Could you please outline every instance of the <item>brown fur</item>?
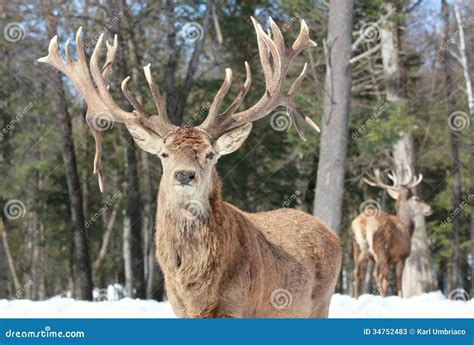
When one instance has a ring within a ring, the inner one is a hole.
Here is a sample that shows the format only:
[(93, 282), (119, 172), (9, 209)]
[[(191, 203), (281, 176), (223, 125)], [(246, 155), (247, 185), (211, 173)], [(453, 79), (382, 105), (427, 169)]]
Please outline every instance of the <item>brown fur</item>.
[(375, 264), (373, 275), (381, 295), (385, 296), (388, 289), (389, 264), (397, 264), (397, 291), (401, 296), (401, 287), (403, 267), (406, 259), (410, 255), (411, 236), (407, 226), (401, 222), (399, 218), (382, 211), (373, 215), (361, 214), (353, 220), (352, 225), (353, 238), (354, 272), (354, 296), (359, 297), (359, 285), (361, 280), (364, 267), (369, 259), (374, 260)]
[[(329, 229), (315, 218), (305, 213), (290, 208), (255, 214), (247, 213), (221, 200), (221, 181), (212, 167), (212, 178), (206, 200), (200, 200), (203, 210), (197, 217), (190, 219), (186, 215), (181, 201), (168, 189), (165, 174), (162, 179), (158, 200), (156, 236), (157, 258), (164, 273), (168, 298), (178, 317), (327, 317), (330, 299), (333, 294), (341, 264), (342, 252), (338, 237)], [(169, 142), (168, 151), (193, 147), (198, 161), (202, 155), (205, 146), (207, 150), (211, 144), (204, 134), (192, 129), (183, 129), (183, 133), (177, 133)]]

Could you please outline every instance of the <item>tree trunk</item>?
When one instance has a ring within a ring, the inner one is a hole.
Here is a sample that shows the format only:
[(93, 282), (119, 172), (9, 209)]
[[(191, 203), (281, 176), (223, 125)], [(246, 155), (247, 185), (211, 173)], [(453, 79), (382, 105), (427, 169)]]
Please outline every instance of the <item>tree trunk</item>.
[[(144, 238), (143, 245), (144, 265), (144, 271), (146, 295), (146, 299), (155, 299), (161, 301), (164, 293), (161, 269), (158, 265), (155, 255), (154, 226), (155, 208), (155, 203), (157, 192), (151, 176), (151, 172), (149, 160), (149, 155), (146, 151), (140, 150), (140, 156), (141, 170), (140, 174), (143, 178), (144, 189), (143, 198), (143, 225), (142, 223)], [(132, 77), (136, 80), (141, 77), (142, 73), (137, 67), (143, 65), (140, 57), (137, 52), (139, 46), (136, 40), (135, 34), (133, 30), (128, 30), (129, 33), (128, 40), (131, 62)], [(141, 95), (137, 95), (137, 100), (144, 105)]]
[[(386, 98), (389, 103), (392, 110), (400, 113), (401, 115), (408, 111), (406, 92), (406, 83), (405, 72), (399, 55), (400, 51), (399, 27), (395, 21), (391, 19), (385, 21), (380, 28), (381, 51), (385, 82)], [(407, 297), (432, 290), (434, 286), (434, 282), (432, 276), (432, 265), (426, 231), (426, 222), (419, 218), (415, 225), (411, 246), (411, 253), (406, 261), (403, 273), (402, 285), (403, 296)], [(405, 176), (408, 167), (414, 175), (415, 171), (415, 150), (414, 141), (411, 133), (401, 133), (400, 136), (393, 146), (393, 157), (397, 176)], [(389, 3), (386, 6), (388, 11), (394, 11), (393, 5)]]
[[(9, 276), (13, 284), (13, 297), (22, 290), (20, 284), (18, 277), (8, 241), (6, 225), (6, 221), (4, 220), (2, 215), (0, 218), (0, 264), (2, 264), (2, 270), (0, 270), (0, 299), (8, 297), (9, 285)], [(1, 202), (2, 210), (4, 204)], [(8, 266), (8, 270), (4, 269)]]
[[(59, 71), (48, 67), (48, 74), (52, 89), (55, 94), (51, 99), (52, 112), (56, 115), (58, 123), (58, 129), (61, 135), (61, 151), (66, 177), (69, 200), (70, 216), (70, 224), (73, 237), (73, 249), (74, 271), (73, 282), (74, 280), (74, 289), (73, 293), (75, 298), (83, 300), (92, 300), (92, 275), (83, 209), (82, 193), (80, 184), (80, 180), (77, 168), (75, 150), (72, 131), (71, 118), (67, 106), (61, 78)], [(56, 19), (50, 5), (44, 5), (44, 14), (46, 18), (48, 38), (56, 35), (57, 25)]]
[(9, 261), (5, 248), (6, 248), (4, 241), (3, 234), (4, 231), (3, 226), (3, 221), (0, 219), (0, 257), (0, 267), (3, 267), (0, 270), (0, 299), (8, 299), (9, 295), (9, 271), (5, 268), (8, 267)]
[[(178, 125), (182, 124), (184, 112), (189, 94), (195, 81), (195, 75), (199, 66), (200, 59), (204, 50), (205, 41), (209, 30), (212, 4), (207, 4), (207, 8), (203, 18), (202, 29), (202, 36), (195, 42), (195, 46), (188, 65), (185, 79), (182, 85), (177, 89), (171, 92), (167, 92), (168, 109), (169, 109), (168, 115), (170, 120), (175, 124)], [(169, 47), (173, 46), (168, 42)], [(170, 41), (174, 37), (169, 37)], [(175, 59), (175, 57), (170, 57), (170, 59)]]
[[(452, 210), (460, 210), (462, 189), (460, 168), (461, 164), (459, 156), (459, 133), (452, 128), (450, 129), (451, 156), (453, 160), (452, 165), (453, 188), (452, 195), (453, 201)], [(461, 217), (454, 217), (452, 221), (452, 266), (451, 275), (449, 279), (449, 290), (462, 287), (460, 254), (459, 241), (459, 236), (461, 229)], [(443, 52), (443, 64), (445, 76), (445, 80), (447, 100), (447, 112), (448, 117), (456, 111), (456, 103), (454, 95), (452, 63), (453, 63), (451, 56), (446, 49)], [(447, 41), (450, 35), (449, 5), (447, 4), (446, 0), (442, 0), (442, 9), (444, 24), (444, 36), (443, 41)]]
[(347, 148), (348, 114), (350, 110), (351, 84), (351, 67), (349, 61), (351, 51), (353, 0), (344, 1), (330, 0), (328, 35), (326, 57), (326, 73), (324, 107), (324, 114), (322, 124), (322, 130), (320, 146), (320, 152), (315, 194), (314, 209), (313, 213), (336, 233), (340, 232), (344, 186), (345, 163)]
[[(127, 199), (127, 216), (129, 219), (129, 229), (124, 229), (124, 235), (129, 241), (124, 248), (124, 259), (130, 260), (129, 264), (131, 269), (125, 270), (127, 276), (125, 276), (128, 295), (129, 297), (138, 298), (145, 298), (145, 288), (143, 259), (141, 225), (142, 220), (141, 213), (142, 206), (138, 174), (138, 163), (136, 155), (136, 147), (133, 139), (128, 131), (124, 130), (123, 134), (126, 145), (127, 177), (126, 191)], [(123, 20), (126, 26), (127, 17), (122, 15), (122, 20), (116, 22), (110, 29), (111, 33), (119, 35), (119, 50), (123, 55), (128, 51), (126, 44), (127, 31), (125, 26), (121, 25)], [(119, 18), (119, 14), (126, 14), (126, 5), (120, 0), (110, 0), (109, 5), (111, 16)], [(128, 75), (127, 67), (125, 59), (119, 59), (117, 63), (117, 70), (119, 75)]]
[[(459, 61), (462, 67), (465, 84), (467, 100), (468, 100), (468, 107), (471, 126), (471, 158), (470, 169), (471, 177), (474, 176), (474, 123), (474, 98), (469, 70), (470, 66), (468, 65), (467, 58), (466, 47), (463, 23), (457, 1), (454, 1), (454, 9), (458, 32), (459, 32)], [(474, 207), (471, 207), (470, 218), (470, 227), (471, 249), (471, 295), (474, 295), (474, 216)], [(471, 187), (471, 194), (474, 194), (474, 184)], [(462, 280), (459, 284), (458, 286), (462, 288)], [(458, 254), (456, 260), (460, 260), (459, 253)]]

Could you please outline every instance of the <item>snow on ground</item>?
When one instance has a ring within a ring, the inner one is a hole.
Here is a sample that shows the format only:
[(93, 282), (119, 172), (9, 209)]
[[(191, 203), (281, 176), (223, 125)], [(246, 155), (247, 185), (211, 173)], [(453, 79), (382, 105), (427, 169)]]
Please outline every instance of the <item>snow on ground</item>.
[[(394, 296), (385, 298), (372, 295), (363, 295), (357, 300), (347, 295), (335, 294), (332, 298), (329, 317), (334, 318), (474, 318), (474, 298), (467, 302), (447, 300), (440, 291), (405, 299)], [(152, 301), (125, 299), (112, 302), (92, 302), (76, 301), (71, 298), (57, 298), (36, 302), (25, 300), (16, 300), (12, 301), (0, 300), (0, 318), (174, 318), (175, 316), (169, 303)]]

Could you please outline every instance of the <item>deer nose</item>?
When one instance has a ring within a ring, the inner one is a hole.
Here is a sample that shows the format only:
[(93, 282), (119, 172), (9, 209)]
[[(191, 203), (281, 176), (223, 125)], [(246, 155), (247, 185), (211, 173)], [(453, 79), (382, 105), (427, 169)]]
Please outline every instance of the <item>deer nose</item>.
[(182, 185), (186, 185), (190, 184), (191, 181), (195, 179), (196, 174), (194, 171), (184, 170), (180, 170), (175, 172), (175, 179)]

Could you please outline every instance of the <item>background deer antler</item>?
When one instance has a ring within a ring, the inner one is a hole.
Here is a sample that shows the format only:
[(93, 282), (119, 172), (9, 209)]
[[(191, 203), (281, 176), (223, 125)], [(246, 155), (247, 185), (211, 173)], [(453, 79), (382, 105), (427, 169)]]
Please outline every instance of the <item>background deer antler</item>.
[(388, 170), (387, 175), (393, 183), (392, 185), (388, 185), (383, 182), (381, 175), (380, 169), (374, 169), (373, 175), (367, 175), (367, 178), (363, 176), (363, 181), (371, 186), (378, 187), (384, 189), (398, 190), (403, 187), (410, 189), (415, 187), (421, 182), (423, 178), (422, 174), (419, 174), (418, 177), (412, 175), (411, 169), (407, 166), (407, 175), (402, 176), (398, 176), (393, 170)]

